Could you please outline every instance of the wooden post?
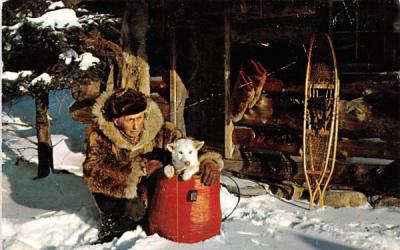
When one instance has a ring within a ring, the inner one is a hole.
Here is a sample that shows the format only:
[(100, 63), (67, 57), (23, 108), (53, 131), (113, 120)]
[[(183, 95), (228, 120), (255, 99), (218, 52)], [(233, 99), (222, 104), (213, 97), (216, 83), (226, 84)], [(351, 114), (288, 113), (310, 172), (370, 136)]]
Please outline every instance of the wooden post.
[(175, 27), (170, 27), (170, 121), (175, 125), (173, 126), (177, 126), (177, 85), (176, 64), (176, 31)]
[(224, 13), (224, 79), (225, 101), (225, 158), (232, 158), (234, 147), (232, 140), (233, 127), (233, 123), (231, 119), (229, 100), (230, 102), (230, 34), (231, 30), (230, 15), (230, 5), (225, 6)]

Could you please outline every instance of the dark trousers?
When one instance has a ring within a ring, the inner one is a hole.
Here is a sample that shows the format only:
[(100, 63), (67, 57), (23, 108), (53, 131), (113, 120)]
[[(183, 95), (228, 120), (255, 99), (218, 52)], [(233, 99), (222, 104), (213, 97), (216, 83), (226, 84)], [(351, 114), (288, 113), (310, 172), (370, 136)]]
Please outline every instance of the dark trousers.
[(131, 199), (117, 198), (110, 197), (103, 194), (97, 193), (93, 193), (95, 200), (100, 211), (101, 223), (99, 229), (99, 240), (104, 241), (102, 242), (111, 241), (115, 237), (119, 237), (125, 232), (131, 230), (135, 230), (137, 225), (141, 225), (145, 227), (146, 218), (146, 210), (144, 202), (142, 199), (138, 198)]

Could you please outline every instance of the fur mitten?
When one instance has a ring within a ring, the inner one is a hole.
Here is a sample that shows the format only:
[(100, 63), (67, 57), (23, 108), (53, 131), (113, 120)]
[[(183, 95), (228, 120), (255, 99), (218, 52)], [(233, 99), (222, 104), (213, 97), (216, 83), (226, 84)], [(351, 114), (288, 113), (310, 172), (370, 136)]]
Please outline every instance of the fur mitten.
[(252, 81), (249, 76), (245, 76), (244, 71), (240, 71), (237, 81), (235, 83), (232, 95), (230, 102), (232, 121), (236, 122), (241, 120), (248, 107), (250, 102), (254, 99), (255, 92), (254, 87)]
[(263, 66), (262, 66), (260, 62), (252, 60), (251, 59), (251, 63), (253, 67), (254, 74), (253, 78), (255, 79), (254, 84), (255, 82), (255, 94), (253, 99), (249, 104), (249, 108), (252, 108), (259, 100), (261, 96), (262, 92), (263, 89), (266, 82), (267, 77), (267, 73)]

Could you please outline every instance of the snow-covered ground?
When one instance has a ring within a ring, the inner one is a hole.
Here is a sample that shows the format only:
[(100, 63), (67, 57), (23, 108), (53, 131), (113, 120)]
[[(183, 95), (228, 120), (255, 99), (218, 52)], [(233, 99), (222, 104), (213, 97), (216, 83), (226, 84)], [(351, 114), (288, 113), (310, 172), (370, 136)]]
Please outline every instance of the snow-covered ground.
[[(139, 227), (134, 231), (127, 232), (120, 238), (102, 245), (89, 245), (96, 239), (98, 216), (93, 200), (82, 178), (81, 164), (84, 158), (83, 152), (84, 126), (70, 119), (68, 108), (73, 101), (68, 91), (53, 93), (50, 97), (54, 151), (55, 168), (69, 171), (74, 174), (53, 174), (44, 179), (34, 180), (37, 164), (35, 145), (35, 129), (25, 125), (34, 124), (35, 111), (33, 100), (28, 97), (15, 100), (12, 104), (3, 102), (2, 117), (2, 239), (3, 249), (190, 249), (400, 249), (400, 208), (372, 209), (368, 206), (357, 208), (348, 208), (334, 209), (330, 207), (309, 211), (307, 200), (291, 201), (275, 197), (269, 192), (265, 195), (248, 198), (241, 198), (239, 205), (230, 218), (222, 224), (221, 234), (206, 241), (194, 244), (180, 244), (165, 239), (157, 235), (148, 235)], [(229, 213), (236, 204), (237, 198), (222, 187), (221, 192), (221, 204), (224, 215)], [(251, 181), (239, 180), (240, 186), (257, 185)], [(223, 182), (232, 185), (229, 179), (223, 177)]]

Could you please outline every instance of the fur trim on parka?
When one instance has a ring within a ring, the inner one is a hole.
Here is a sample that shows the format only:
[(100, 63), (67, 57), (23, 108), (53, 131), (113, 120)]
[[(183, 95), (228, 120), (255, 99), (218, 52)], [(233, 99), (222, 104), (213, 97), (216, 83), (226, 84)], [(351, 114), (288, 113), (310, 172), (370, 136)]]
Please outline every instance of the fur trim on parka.
[[(150, 98), (148, 98), (148, 106), (145, 117), (144, 126), (144, 130), (138, 143), (134, 145), (129, 142), (120, 132), (118, 128), (114, 125), (113, 121), (108, 121), (103, 114), (103, 106), (107, 99), (111, 96), (113, 92), (104, 92), (97, 100), (93, 109), (93, 113), (96, 117), (96, 122), (90, 129), (88, 133), (86, 154), (86, 158), (83, 164), (83, 171), (85, 180), (91, 192), (100, 193), (117, 198), (127, 198), (129, 199), (137, 197), (137, 187), (145, 173), (144, 174), (143, 168), (149, 159), (144, 158), (144, 154), (152, 152), (154, 148), (158, 148), (165, 149), (167, 144), (183, 136), (180, 130), (176, 129), (172, 123), (164, 121), (159, 106)], [(221, 170), (223, 166), (222, 156), (215, 152), (207, 152), (199, 157), (200, 161), (208, 159), (212, 160), (218, 164)]]
[(170, 126), (164, 124), (163, 118), (160, 110), (157, 104), (148, 97), (148, 106), (145, 117), (144, 124), (144, 130), (138, 143), (134, 145), (129, 142), (121, 133), (112, 121), (107, 120), (103, 112), (103, 108), (106, 101), (114, 92), (105, 92), (97, 99), (92, 111), (96, 118), (95, 123), (88, 134), (86, 156), (85, 162), (83, 163), (84, 177), (91, 192), (101, 193), (116, 198), (133, 198), (137, 197), (137, 186), (143, 176), (145, 176), (143, 169), (148, 160), (141, 155), (151, 151), (156, 145), (155, 141), (160, 141), (160, 139), (155, 140), (156, 137), (165, 137), (165, 134), (177, 134), (172, 131)]
[(98, 98), (93, 108), (93, 113), (96, 117), (99, 128), (111, 141), (119, 147), (132, 151), (136, 150), (143, 147), (152, 141), (160, 130), (163, 124), (163, 119), (161, 111), (157, 103), (156, 103), (150, 98), (147, 99), (148, 106), (145, 118), (144, 125), (144, 130), (141, 136), (139, 143), (135, 145), (132, 144), (123, 137), (118, 128), (114, 125), (113, 121), (108, 121), (104, 115), (103, 112), (104, 105), (107, 100), (114, 92), (106, 92)]

